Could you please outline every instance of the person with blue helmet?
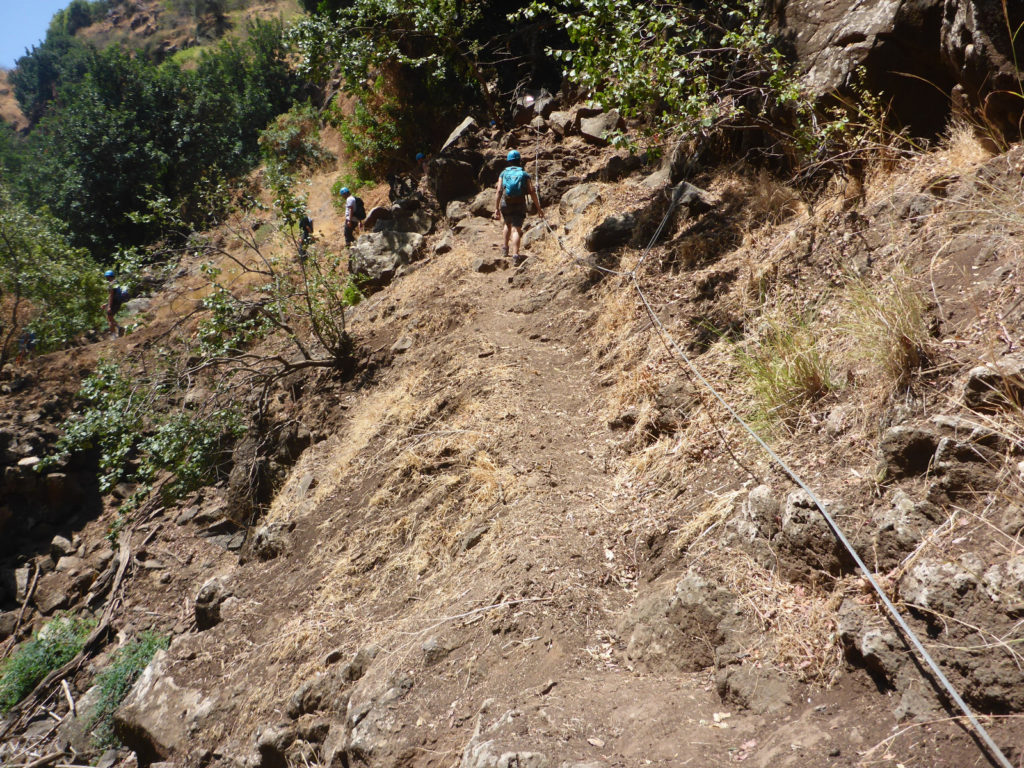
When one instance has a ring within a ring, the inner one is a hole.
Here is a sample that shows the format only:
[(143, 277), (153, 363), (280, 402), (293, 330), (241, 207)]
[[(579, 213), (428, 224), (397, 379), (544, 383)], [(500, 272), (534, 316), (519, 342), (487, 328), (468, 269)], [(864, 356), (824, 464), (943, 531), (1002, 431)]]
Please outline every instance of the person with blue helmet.
[(340, 189), (338, 193), (341, 197), (346, 199), (345, 208), (345, 213), (344, 234), (346, 246), (350, 246), (355, 241), (356, 237), (355, 230), (361, 226), (362, 220), (366, 218), (365, 207), (362, 200), (351, 192), (349, 188), (346, 186)]
[(531, 197), (537, 213), (543, 219), (543, 214), (537, 191), (529, 174), (524, 170), (520, 153), (516, 150), (511, 150), (507, 156), (507, 166), (497, 181), (494, 219), (503, 221), (503, 234), (504, 240), (502, 255), (507, 256), (511, 254), (514, 266), (518, 266), (525, 258), (520, 252), (523, 226), (527, 212), (527, 196)]
[(108, 284), (108, 298), (106, 303), (102, 307), (105, 313), (110, 332), (115, 337), (123, 335), (123, 329), (116, 321), (116, 315), (121, 308), (127, 296), (125, 289), (115, 284), (114, 281), (116, 275), (114, 271), (109, 269), (104, 272), (104, 277)]

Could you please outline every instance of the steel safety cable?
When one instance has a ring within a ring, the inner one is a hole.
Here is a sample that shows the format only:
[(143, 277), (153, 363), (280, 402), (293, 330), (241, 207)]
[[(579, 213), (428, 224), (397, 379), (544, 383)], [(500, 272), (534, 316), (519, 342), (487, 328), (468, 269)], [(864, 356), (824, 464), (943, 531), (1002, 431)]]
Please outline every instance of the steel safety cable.
[(954, 702), (964, 714), (976, 732), (1003, 768), (1015, 768), (1008, 759), (959, 694), (884, 591), (848, 540), (818, 496), (803, 480), (756, 432), (701, 373), (667, 330), (651, 305), (635, 274), (630, 278), (653, 325), (666, 343), (685, 363), (705, 388), (717, 399), (730, 415), (812, 500), (835, 537), (849, 554), (870, 584), (888, 612)]
[(554, 234), (560, 248), (578, 263), (614, 275), (630, 279), (651, 322), (667, 346), (677, 354), (699, 381), (766, 453), (813, 501), (832, 533), (851, 557), (877, 595), (883, 606), (956, 705), (963, 713), (994, 759), (1004, 768), (1015, 768), (960, 695), (887, 595), (833, 518), (819, 497), (800, 476), (775, 452), (702, 374), (668, 331), (655, 311), (639, 282), (637, 271), (647, 258), (664, 229), (679, 200), (681, 187), (676, 186), (672, 201), (637, 264), (628, 273), (599, 267), (572, 255), (546, 221), (545, 226)]

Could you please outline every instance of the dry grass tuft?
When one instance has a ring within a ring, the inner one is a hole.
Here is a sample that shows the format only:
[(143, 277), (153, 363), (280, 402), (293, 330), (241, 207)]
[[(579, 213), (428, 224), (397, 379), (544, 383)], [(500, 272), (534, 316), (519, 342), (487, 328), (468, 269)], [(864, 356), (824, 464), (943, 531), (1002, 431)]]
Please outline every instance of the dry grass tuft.
[(812, 320), (798, 316), (794, 317), (776, 308), (760, 316), (752, 338), (736, 349), (736, 359), (750, 389), (758, 415), (768, 423), (785, 422), (800, 415), (805, 407), (836, 387), (830, 362), (819, 341), (819, 335)]
[(721, 547), (706, 538), (702, 551), (689, 553), (698, 572), (705, 577), (720, 584), (738, 597), (756, 623), (759, 630), (758, 644), (750, 649), (749, 663), (768, 664), (805, 682), (827, 686), (833, 684), (843, 670), (845, 663), (836, 620), (837, 611), (844, 597), (858, 589), (855, 578), (842, 583), (830, 594), (782, 580), (774, 573), (763, 568), (741, 551)]
[(879, 370), (893, 387), (904, 386), (913, 374), (929, 359), (934, 343), (930, 335), (926, 300), (923, 290), (905, 267), (898, 267), (883, 281), (855, 280), (848, 285), (844, 296), (847, 310), (843, 314), (843, 331), (851, 337), (856, 355)]

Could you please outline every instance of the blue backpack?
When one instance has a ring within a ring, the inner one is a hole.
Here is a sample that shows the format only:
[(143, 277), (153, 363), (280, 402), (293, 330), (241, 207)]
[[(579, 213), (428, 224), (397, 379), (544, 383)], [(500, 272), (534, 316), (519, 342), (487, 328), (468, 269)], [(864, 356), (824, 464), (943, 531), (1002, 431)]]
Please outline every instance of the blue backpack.
[(501, 173), (501, 178), (505, 195), (509, 197), (521, 197), (526, 195), (528, 190), (529, 175), (522, 167), (516, 166), (510, 166)]

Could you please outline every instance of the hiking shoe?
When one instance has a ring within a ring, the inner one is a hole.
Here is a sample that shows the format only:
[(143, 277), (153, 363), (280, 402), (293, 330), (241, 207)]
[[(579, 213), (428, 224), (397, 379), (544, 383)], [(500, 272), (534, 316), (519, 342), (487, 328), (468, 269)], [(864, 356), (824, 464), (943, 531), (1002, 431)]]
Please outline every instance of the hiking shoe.
[(509, 255), (508, 248), (509, 247), (506, 246), (502, 247), (501, 254), (502, 258), (507, 258)]
[(515, 268), (519, 266), (526, 261), (526, 256), (521, 254), (517, 254), (512, 256), (512, 263)]

